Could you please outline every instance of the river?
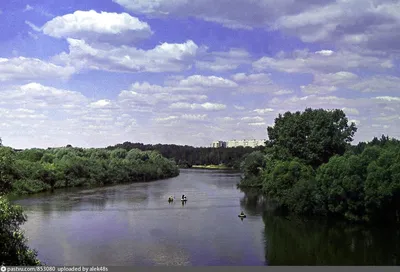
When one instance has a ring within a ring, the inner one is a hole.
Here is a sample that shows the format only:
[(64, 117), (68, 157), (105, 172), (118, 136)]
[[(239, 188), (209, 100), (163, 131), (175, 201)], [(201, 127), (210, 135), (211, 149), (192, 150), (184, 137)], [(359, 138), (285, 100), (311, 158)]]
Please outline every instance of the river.
[[(235, 188), (241, 176), (234, 172), (214, 170), (195, 170), (183, 169), (178, 177), (157, 181), (91, 189), (71, 189), (29, 196), (13, 201), (24, 207), (28, 220), (23, 226), (31, 247), (37, 249), (39, 258), (49, 265), (185, 265), (198, 266), (223, 265), (399, 265), (400, 231), (396, 229), (375, 229), (338, 224), (325, 224), (310, 220), (306, 221), (297, 220), (275, 215), (257, 200), (258, 196), (246, 194)], [(183, 193), (187, 196), (188, 201), (183, 205), (179, 199)], [(237, 216), (243, 209), (248, 217), (242, 220)], [(169, 204), (167, 200), (169, 195), (174, 195), (177, 200)]]

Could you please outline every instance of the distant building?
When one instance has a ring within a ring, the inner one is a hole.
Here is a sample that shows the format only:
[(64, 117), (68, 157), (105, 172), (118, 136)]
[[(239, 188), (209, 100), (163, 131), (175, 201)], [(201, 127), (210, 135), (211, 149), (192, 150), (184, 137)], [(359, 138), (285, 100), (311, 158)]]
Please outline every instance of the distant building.
[(214, 141), (211, 145), (211, 147), (217, 148), (220, 147), (225, 147), (229, 148), (242, 146), (245, 147), (250, 147), (255, 148), (255, 147), (264, 145), (266, 140), (259, 140), (253, 139), (249, 140), (243, 139), (245, 140), (230, 140), (226, 142), (222, 141)]
[(215, 148), (226, 147), (226, 142), (222, 141), (214, 141), (213, 143), (212, 141), (211, 147)]

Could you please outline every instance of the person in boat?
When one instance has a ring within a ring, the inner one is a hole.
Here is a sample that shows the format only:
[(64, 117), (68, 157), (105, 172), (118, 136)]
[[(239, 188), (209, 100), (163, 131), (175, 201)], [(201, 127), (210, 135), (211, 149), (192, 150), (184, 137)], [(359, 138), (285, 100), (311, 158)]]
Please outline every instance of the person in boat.
[(182, 198), (180, 199), (184, 200), (186, 198), (185, 195), (182, 195)]
[(241, 210), (240, 216), (245, 216), (244, 212), (242, 211)]

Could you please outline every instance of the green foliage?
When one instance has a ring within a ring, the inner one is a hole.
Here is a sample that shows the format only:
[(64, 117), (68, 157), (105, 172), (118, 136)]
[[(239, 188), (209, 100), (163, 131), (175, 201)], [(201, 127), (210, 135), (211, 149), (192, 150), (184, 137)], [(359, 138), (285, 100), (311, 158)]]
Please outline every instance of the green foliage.
[(281, 113), (275, 120), (274, 127), (268, 127), (268, 133), (270, 144), (273, 146), (271, 150), (277, 158), (285, 160), (294, 157), (301, 159), (307, 164), (316, 167), (328, 161), (330, 157), (337, 154), (342, 155), (346, 150), (354, 135), (357, 130), (354, 123), (348, 124), (348, 120), (343, 111), (338, 109), (330, 111), (321, 109), (314, 109), (308, 108), (303, 112), (294, 112), (296, 113), (286, 112), (282, 117)]
[(242, 163), (242, 167), (245, 177), (239, 184), (243, 187), (257, 187), (272, 200), (276, 201), (279, 205), (294, 214), (336, 216), (352, 221), (386, 222), (391, 221), (400, 222), (400, 141), (382, 135), (381, 139), (375, 138), (367, 143), (360, 143), (354, 147), (349, 144), (356, 130), (354, 124), (348, 125), (347, 119), (342, 111), (338, 110), (330, 111), (306, 109), (303, 113), (297, 112), (293, 114), (289, 112), (279, 116), (275, 121), (275, 127), (268, 127), (269, 140), (263, 153), (255, 153), (245, 157)]
[(297, 213), (306, 214), (312, 213), (315, 206), (315, 201), (314, 196), (316, 192), (316, 187), (314, 177), (314, 171), (311, 166), (306, 165), (299, 160), (285, 161), (274, 161), (270, 160), (269, 165), (263, 175), (263, 191), (274, 200), (278, 202), (282, 206), (291, 210)]
[(142, 151), (138, 149), (133, 149), (129, 151), (122, 149), (111, 150), (90, 148), (90, 149), (75, 148), (71, 147), (65, 148), (33, 149), (23, 150), (16, 152), (12, 149), (7, 147), (0, 147), (0, 188), (1, 192), (17, 194), (27, 194), (50, 190), (57, 188), (68, 187), (107, 185), (130, 182), (147, 181), (171, 177), (175, 176), (179, 174), (179, 170), (174, 161), (164, 158), (158, 151)]
[(240, 166), (241, 171), (243, 172), (245, 176), (259, 176), (261, 170), (265, 165), (266, 158), (264, 153), (260, 151), (255, 151), (253, 152), (245, 155), (243, 160)]
[(0, 196), (0, 261), (7, 266), (31, 266), (40, 265), (36, 251), (32, 250), (26, 245), (27, 241), (23, 233), (20, 229), (20, 225), (24, 223), (27, 219), (20, 206), (12, 206), (4, 196)]

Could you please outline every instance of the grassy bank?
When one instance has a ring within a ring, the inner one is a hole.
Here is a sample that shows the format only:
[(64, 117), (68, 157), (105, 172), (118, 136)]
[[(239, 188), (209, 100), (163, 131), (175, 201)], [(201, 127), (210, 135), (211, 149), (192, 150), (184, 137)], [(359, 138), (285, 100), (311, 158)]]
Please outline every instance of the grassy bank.
[(231, 170), (235, 169), (233, 167), (229, 167), (224, 165), (192, 165), (191, 169), (192, 168), (197, 169), (201, 169), (218, 170)]

